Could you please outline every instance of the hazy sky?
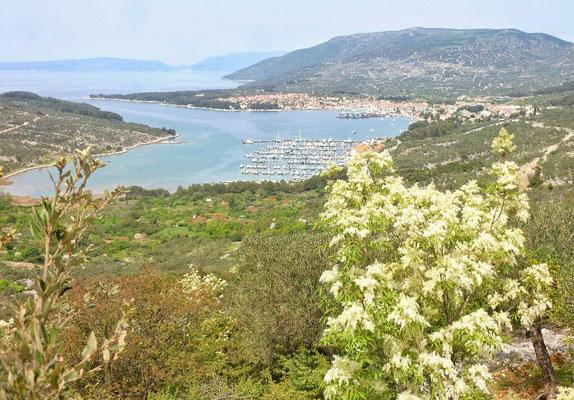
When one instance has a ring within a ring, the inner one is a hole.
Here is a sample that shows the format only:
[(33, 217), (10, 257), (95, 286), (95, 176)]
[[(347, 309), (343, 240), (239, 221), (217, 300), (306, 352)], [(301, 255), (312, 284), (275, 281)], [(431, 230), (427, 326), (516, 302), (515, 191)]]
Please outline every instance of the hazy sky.
[(543, 32), (574, 42), (574, 0), (352, 0), (346, 1), (332, 0), (43, 0), (0, 0), (0, 61), (22, 61), (105, 56), (161, 60), (171, 64), (189, 64), (208, 56), (233, 52), (279, 50), (292, 50), (318, 44), (335, 36), (354, 33), (403, 29), (415, 26), (463, 28), (515, 28), (530, 32)]

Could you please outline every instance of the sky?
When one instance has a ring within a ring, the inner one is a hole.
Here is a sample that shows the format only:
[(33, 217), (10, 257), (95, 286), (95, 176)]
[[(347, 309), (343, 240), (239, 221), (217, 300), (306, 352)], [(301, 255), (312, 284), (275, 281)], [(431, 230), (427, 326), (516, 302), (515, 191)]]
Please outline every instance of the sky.
[(362, 32), (395, 30), (413, 27), (476, 28), (514, 28), (529, 32), (544, 32), (574, 43), (574, 0), (348, 0), (114, 0), (0, 0), (0, 61), (32, 61), (97, 57), (101, 56), (158, 60), (174, 65), (188, 65), (209, 56), (248, 51), (292, 50), (313, 46), (336, 36)]

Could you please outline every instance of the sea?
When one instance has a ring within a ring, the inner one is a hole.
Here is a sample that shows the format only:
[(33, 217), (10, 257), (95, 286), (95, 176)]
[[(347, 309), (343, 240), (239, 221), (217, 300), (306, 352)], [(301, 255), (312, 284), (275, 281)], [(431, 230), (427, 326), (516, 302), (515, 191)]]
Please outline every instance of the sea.
[[(373, 137), (394, 137), (407, 128), (411, 120), (403, 117), (393, 117), (362, 119), (337, 119), (338, 112), (326, 111), (237, 112), (205, 110), (168, 106), (158, 104), (89, 100), (81, 99), (92, 94), (124, 94), (138, 92), (212, 89), (237, 87), (237, 83), (222, 79), (223, 72), (0, 72), (0, 93), (15, 90), (23, 90), (61, 99), (89, 103), (104, 110), (119, 113), (125, 121), (141, 123), (156, 127), (174, 128), (181, 136), (175, 139), (183, 144), (156, 144), (137, 147), (123, 154), (101, 157), (107, 165), (92, 176), (89, 188), (97, 194), (120, 185), (127, 186), (137, 185), (148, 189), (163, 188), (171, 191), (197, 183), (243, 180), (283, 179), (279, 177), (248, 175), (240, 175), (240, 165), (248, 162), (244, 155), (253, 150), (249, 145), (242, 144), (242, 140), (285, 138), (320, 138), (364, 140)], [(37, 169), (10, 177), (12, 184), (0, 188), (14, 195), (36, 197), (50, 194), (51, 188), (47, 169)]]

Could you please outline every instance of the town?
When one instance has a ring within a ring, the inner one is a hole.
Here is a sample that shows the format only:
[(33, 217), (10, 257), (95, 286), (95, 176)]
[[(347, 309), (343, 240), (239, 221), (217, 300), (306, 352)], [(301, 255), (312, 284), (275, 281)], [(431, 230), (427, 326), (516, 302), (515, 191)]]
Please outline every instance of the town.
[(471, 120), (507, 118), (513, 115), (530, 115), (536, 111), (532, 105), (519, 105), (510, 103), (511, 98), (480, 97), (473, 100), (461, 95), (456, 101), (434, 103), (426, 100), (402, 101), (383, 100), (371, 98), (364, 98), (325, 96), (315, 96), (303, 93), (277, 93), (275, 94), (260, 94), (217, 98), (218, 101), (240, 104), (240, 110), (251, 110), (256, 111), (261, 109), (270, 110), (306, 110), (311, 111), (322, 110), (346, 112), (339, 117), (346, 118), (358, 117), (351, 114), (357, 114), (361, 117), (378, 116), (403, 116), (415, 119), (442, 120), (453, 118)]

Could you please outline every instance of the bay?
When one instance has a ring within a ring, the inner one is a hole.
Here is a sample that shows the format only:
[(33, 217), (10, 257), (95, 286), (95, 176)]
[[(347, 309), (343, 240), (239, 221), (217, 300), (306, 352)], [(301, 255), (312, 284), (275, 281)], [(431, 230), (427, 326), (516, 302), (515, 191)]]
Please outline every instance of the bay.
[[(262, 180), (260, 176), (240, 175), (239, 165), (246, 162), (244, 155), (253, 149), (240, 142), (245, 139), (270, 139), (279, 135), (283, 138), (293, 137), (347, 139), (361, 140), (373, 137), (393, 137), (408, 127), (409, 119), (397, 117), (362, 119), (336, 119), (338, 112), (324, 111), (245, 112), (230, 112), (192, 109), (145, 103), (81, 100), (106, 110), (118, 113), (127, 121), (137, 122), (157, 127), (173, 128), (181, 135), (177, 140), (185, 144), (157, 144), (138, 147), (120, 155), (101, 157), (108, 165), (95, 173), (91, 181), (90, 189), (98, 193), (119, 185), (127, 186), (136, 185), (148, 188), (163, 188), (173, 191), (179, 186), (185, 187), (195, 183), (214, 182), (237, 180)], [(139, 91), (188, 90), (231, 87), (236, 83), (220, 80), (221, 73), (129, 73), (73, 73), (67, 86), (63, 80), (67, 77), (62, 73), (28, 73), (16, 74), (17, 80), (8, 81), (5, 74), (0, 74), (0, 91), (15, 90), (27, 90), (43, 95), (78, 101), (80, 96), (86, 96), (92, 93), (129, 93)], [(34, 197), (49, 194), (50, 190), (47, 168), (28, 172), (9, 178), (13, 183), (3, 189), (15, 195)]]

